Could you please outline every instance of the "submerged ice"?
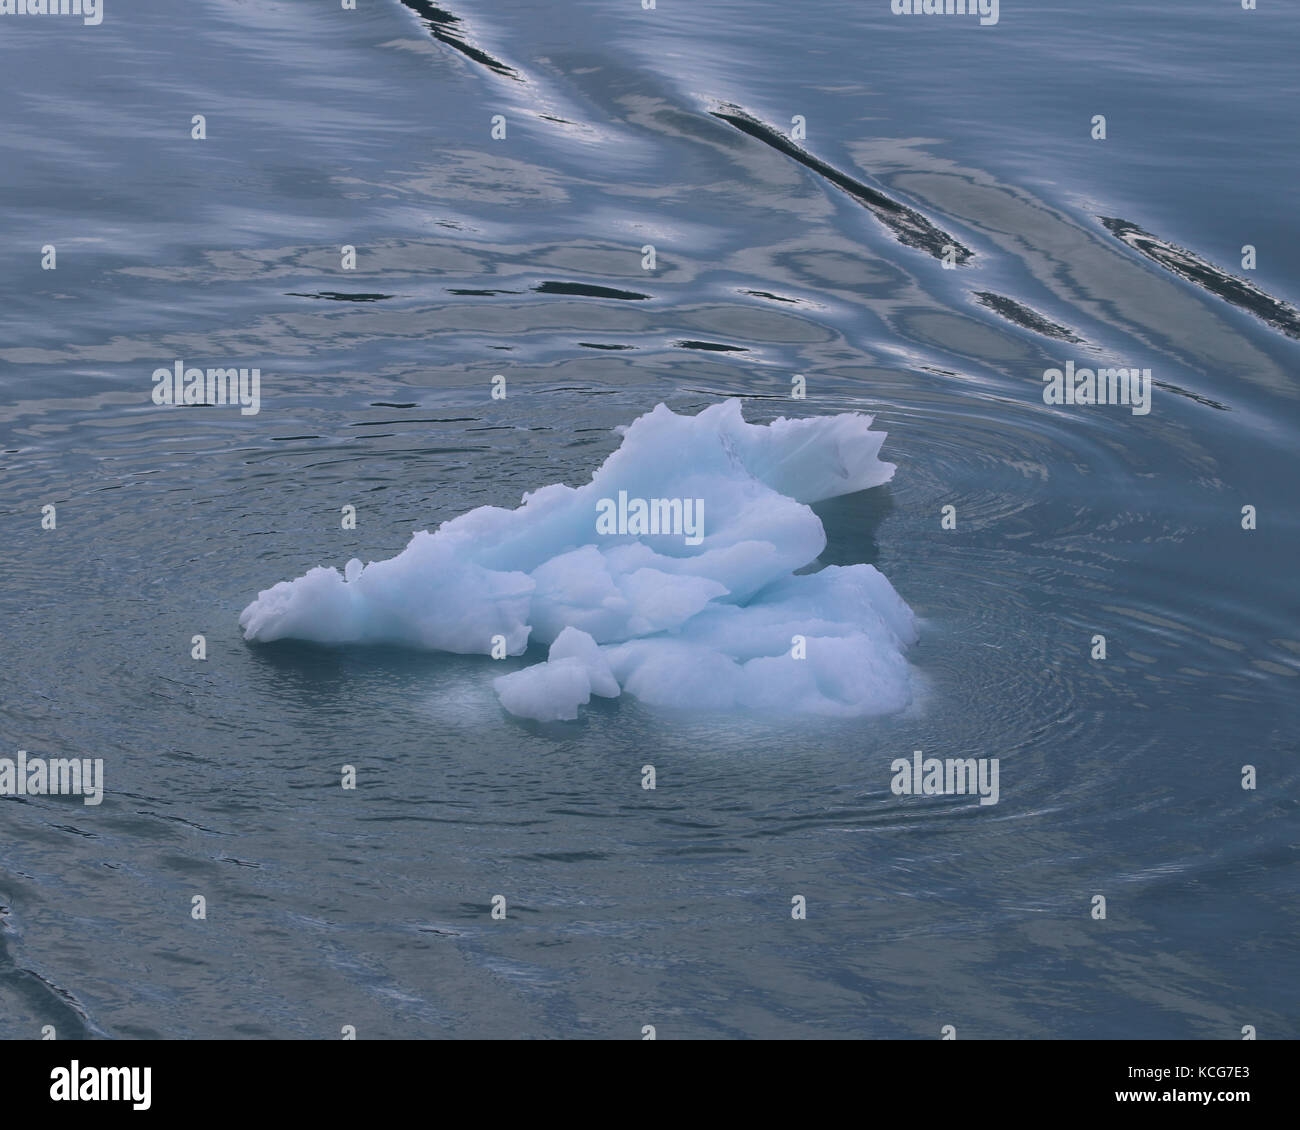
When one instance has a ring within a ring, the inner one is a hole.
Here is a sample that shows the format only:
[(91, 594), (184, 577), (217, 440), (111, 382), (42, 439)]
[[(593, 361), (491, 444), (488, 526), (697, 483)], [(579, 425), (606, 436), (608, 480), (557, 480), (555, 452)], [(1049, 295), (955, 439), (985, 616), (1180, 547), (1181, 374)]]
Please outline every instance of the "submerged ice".
[(877, 458), (885, 433), (870, 431), (871, 417), (857, 413), (749, 425), (734, 399), (686, 417), (661, 405), (620, 430), (622, 442), (584, 486), (549, 485), (526, 495), (515, 510), (484, 506), (414, 536), (404, 551), (389, 560), (313, 570), (261, 592), (239, 617), (247, 640), (297, 639), (331, 645), (389, 643), (464, 654), (521, 655), (531, 643), (549, 645), (548, 659), (493, 681), (503, 707), (516, 716), (545, 721), (572, 720), (593, 695), (613, 698), (625, 692), (653, 706), (853, 716), (897, 711), (910, 700), (909, 670), (903, 652), (916, 636), (913, 614), (881, 573), (867, 563), (796, 573), (815, 562), (827, 543), (822, 523), (808, 504), (878, 486), (891, 478), (895, 467)]

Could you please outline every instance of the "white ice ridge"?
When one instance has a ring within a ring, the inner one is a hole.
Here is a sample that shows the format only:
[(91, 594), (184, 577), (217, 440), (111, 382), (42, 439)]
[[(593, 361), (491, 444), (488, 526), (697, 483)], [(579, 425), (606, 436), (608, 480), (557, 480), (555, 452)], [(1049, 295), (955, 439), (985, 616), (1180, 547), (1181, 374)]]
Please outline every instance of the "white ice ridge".
[[(867, 563), (794, 574), (816, 560), (827, 544), (822, 523), (808, 504), (885, 484), (896, 468), (877, 457), (886, 433), (870, 430), (872, 417), (854, 413), (749, 425), (735, 399), (686, 417), (662, 405), (622, 428), (622, 442), (584, 486), (549, 485), (527, 494), (514, 510), (485, 505), (414, 536), (397, 557), (364, 565), (353, 558), (343, 571), (322, 567), (261, 592), (239, 617), (247, 640), (297, 639), (331, 645), (388, 643), (466, 654), (522, 654), (530, 642), (550, 645), (548, 660), (494, 680), (502, 705), (514, 715), (544, 721), (573, 720), (592, 694), (613, 698), (625, 691), (650, 706), (860, 716), (899, 710), (910, 701), (910, 676), (903, 650), (917, 638), (913, 614), (883, 575)], [(636, 516), (639, 499), (669, 526), (670, 509), (686, 516), (673, 531), (648, 533)]]

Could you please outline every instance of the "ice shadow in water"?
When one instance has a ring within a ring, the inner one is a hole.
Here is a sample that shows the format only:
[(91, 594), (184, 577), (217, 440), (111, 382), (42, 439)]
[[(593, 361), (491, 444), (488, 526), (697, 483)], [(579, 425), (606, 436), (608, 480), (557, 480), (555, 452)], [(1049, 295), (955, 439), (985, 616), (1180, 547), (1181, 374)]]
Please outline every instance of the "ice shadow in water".
[(821, 520), (826, 533), (827, 545), (815, 564), (798, 572), (813, 572), (830, 565), (876, 564), (880, 553), (876, 535), (881, 524), (896, 508), (888, 483), (867, 490), (815, 503), (812, 508)]

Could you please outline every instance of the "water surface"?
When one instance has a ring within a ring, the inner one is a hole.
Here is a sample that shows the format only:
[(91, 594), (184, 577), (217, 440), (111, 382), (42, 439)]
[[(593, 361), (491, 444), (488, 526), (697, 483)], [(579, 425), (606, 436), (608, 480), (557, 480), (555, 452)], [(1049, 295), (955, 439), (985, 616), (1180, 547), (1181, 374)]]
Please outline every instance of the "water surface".
[[(1002, 4), (999, 25), (891, 15), (886, 1), (523, 4), (501, 0), (444, 9), (420, 0), (176, 4), (108, 1), (104, 22), (8, 17), (0, 37), (3, 272), (0, 277), (0, 755), (103, 757), (108, 791), (99, 808), (65, 796), (0, 800), (0, 1036), (257, 1038), (510, 1037), (791, 1037), (1056, 1037), (1295, 1038), (1297, 1022), (1297, 442), (1296, 48), (1300, 11), (1112, 0)], [(581, 483), (618, 442), (611, 429), (660, 403), (691, 411), (742, 396), (749, 419), (858, 410), (874, 413), (898, 472), (890, 486), (822, 505), (829, 563), (874, 562), (923, 619), (914, 706), (902, 715), (856, 722), (681, 715), (599, 700), (573, 725), (522, 725), (499, 710), (489, 678), (524, 661), (244, 644), (236, 616), (258, 590), (317, 565), (391, 557), (415, 531), (550, 482)], [(150, 373), (175, 362), (261, 369), (262, 410), (155, 408)], [(895, 798), (889, 765), (917, 748), (935, 757), (999, 757), (1001, 800)], [(1067, 362), (1152, 368), (1152, 411), (1044, 405), (1041, 375)]]

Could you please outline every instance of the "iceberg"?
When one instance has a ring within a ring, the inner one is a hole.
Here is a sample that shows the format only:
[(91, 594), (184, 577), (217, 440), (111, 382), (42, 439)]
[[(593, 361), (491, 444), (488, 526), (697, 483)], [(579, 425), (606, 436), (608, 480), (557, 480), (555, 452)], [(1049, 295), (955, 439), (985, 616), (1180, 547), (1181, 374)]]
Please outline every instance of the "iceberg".
[(325, 645), (390, 644), (464, 654), (521, 656), (532, 643), (550, 646), (546, 660), (493, 680), (501, 704), (512, 715), (540, 721), (574, 720), (591, 698), (629, 694), (651, 707), (863, 717), (903, 709), (911, 700), (911, 677), (904, 650), (916, 640), (916, 618), (886, 578), (868, 563), (809, 571), (826, 546), (825, 528), (809, 504), (889, 482), (896, 467), (877, 457), (886, 433), (871, 430), (872, 416), (856, 413), (748, 424), (737, 400), (727, 400), (689, 417), (661, 405), (617, 431), (623, 441), (583, 486), (549, 485), (526, 494), (517, 509), (481, 506), (428, 531), (416, 532), (403, 552), (388, 560), (319, 568), (260, 592), (239, 618), (247, 641), (303, 640)]

